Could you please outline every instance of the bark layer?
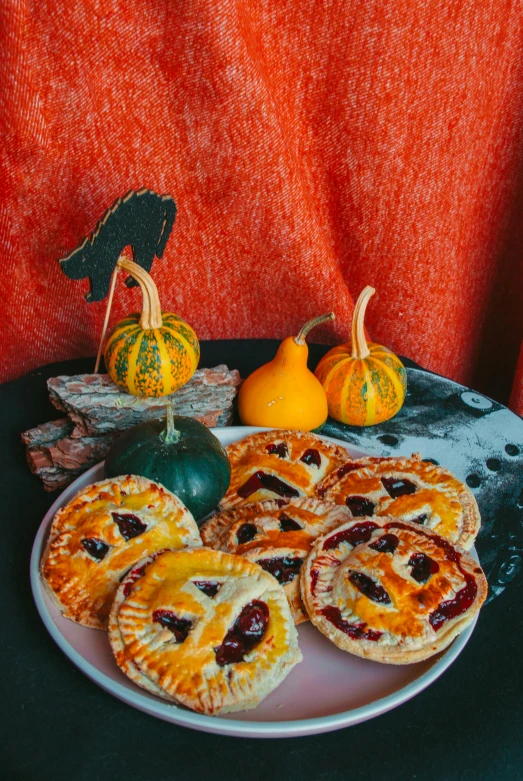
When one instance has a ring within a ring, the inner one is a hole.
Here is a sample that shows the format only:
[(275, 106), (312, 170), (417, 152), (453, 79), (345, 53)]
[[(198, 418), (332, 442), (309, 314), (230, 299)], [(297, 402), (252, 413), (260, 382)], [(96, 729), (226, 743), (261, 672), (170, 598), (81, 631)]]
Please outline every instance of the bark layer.
[(233, 417), (233, 405), (241, 380), (238, 372), (222, 365), (209, 369), (198, 369), (187, 384), (170, 396), (161, 398), (141, 398), (124, 393), (110, 379), (108, 375), (92, 374), (56, 377), (48, 380), (48, 388), (51, 402), (59, 410), (65, 412), (67, 416), (38, 426), (23, 433), (22, 440), (26, 446), (26, 457), (32, 472), (41, 477), (45, 489), (49, 491), (63, 488), (84, 471), (104, 458), (111, 444), (119, 433), (141, 422), (164, 417), (167, 400), (173, 400), (175, 414), (193, 417), (209, 427), (219, 427), (231, 425)]

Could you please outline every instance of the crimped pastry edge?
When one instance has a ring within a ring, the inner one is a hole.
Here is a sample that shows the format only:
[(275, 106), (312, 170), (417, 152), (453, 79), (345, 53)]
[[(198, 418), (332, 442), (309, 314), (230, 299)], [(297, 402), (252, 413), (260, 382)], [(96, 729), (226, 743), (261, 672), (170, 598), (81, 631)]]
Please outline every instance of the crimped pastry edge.
[[(473, 570), (478, 589), (473, 609), (469, 608), (463, 616), (448, 621), (444, 630), (436, 636), (436, 641), (419, 649), (399, 650), (389, 646), (379, 646), (375, 641), (354, 640), (333, 625), (329, 620), (317, 613), (312, 596), (310, 570), (318, 552), (329, 535), (353, 523), (361, 522), (362, 518), (357, 518), (316, 539), (302, 569), (300, 584), (303, 601), (312, 624), (339, 648), (354, 655), (382, 663), (401, 665), (423, 661), (446, 649), (457, 636), (474, 620), (486, 598), (488, 590), (487, 580), (480, 565), (465, 548), (451, 543), (463, 557), (467, 565), (467, 571)], [(399, 522), (407, 526), (415, 533), (419, 533), (419, 526), (392, 516), (373, 516), (372, 520), (381, 527), (390, 522)], [(431, 536), (439, 536), (429, 530), (424, 531)]]
[[(326, 511), (337, 508), (342, 512), (350, 517), (350, 511), (345, 507), (314, 497), (300, 497), (295, 499), (275, 500), (266, 500), (262, 502), (241, 505), (231, 510), (218, 511), (205, 522), (200, 531), (204, 545), (211, 548), (243, 556), (252, 561), (256, 560), (249, 557), (248, 553), (239, 553), (235, 550), (231, 550), (226, 546), (224, 538), (231, 526), (243, 519), (247, 522), (274, 510), (279, 509), (283, 511), (285, 507), (296, 507), (313, 513), (317, 510)], [(287, 597), (295, 625), (308, 621), (309, 617), (302, 602), (298, 576), (294, 580), (295, 586), (292, 590), (283, 587)], [(275, 552), (282, 551), (281, 555), (286, 555), (283, 548), (275, 548)], [(297, 595), (293, 593), (297, 585)], [(257, 550), (253, 548), (253, 553)]]
[[(157, 558), (167, 553), (190, 555), (201, 555), (204, 550), (218, 556), (238, 559), (247, 567), (256, 567), (264, 580), (269, 579), (268, 587), (281, 591), (283, 598), (280, 605), (283, 611), (288, 610), (285, 625), (289, 638), (289, 648), (280, 659), (270, 675), (265, 678), (263, 686), (250, 698), (238, 703), (230, 703), (211, 712), (194, 706), (185, 698), (175, 698), (162, 689), (163, 694), (158, 695), (164, 699), (198, 713), (205, 713), (210, 716), (254, 709), (282, 682), (294, 666), (303, 659), (298, 643), (296, 629), (293, 622), (288, 603), (282, 588), (276, 579), (253, 562), (232, 554), (203, 547), (178, 550), (165, 550), (155, 555), (147, 557), (134, 565), (133, 570), (146, 566)], [(118, 611), (125, 599), (122, 595), (125, 587), (125, 581), (132, 579), (131, 571), (118, 589), (119, 595), (118, 602), (114, 601), (110, 616), (110, 625), (113, 631), (109, 638), (116, 662), (121, 670), (138, 685), (155, 694), (159, 693), (153, 688), (158, 686), (144, 671), (135, 669), (133, 662), (125, 650), (118, 622)], [(117, 658), (116, 652), (122, 651)]]
[[(310, 440), (311, 446), (319, 443), (324, 447), (328, 449), (331, 457), (340, 459), (340, 464), (347, 461), (348, 452), (344, 447), (325, 439), (314, 433), (285, 429), (273, 429), (269, 431), (258, 432), (247, 436), (228, 445), (226, 450), (231, 466), (231, 473), (234, 474), (235, 463), (249, 447), (259, 447), (285, 437), (293, 437)], [(240, 497), (232, 500), (229, 498), (230, 488), (217, 506), (219, 510), (231, 510), (248, 503)]]
[[(431, 470), (458, 482), (461, 488), (457, 498), (463, 508), (463, 514), (460, 531), (456, 540), (449, 540), (454, 544), (469, 550), (472, 546), (481, 528), (481, 514), (476, 499), (468, 487), (447, 468), (424, 461)], [(411, 457), (405, 456), (350, 458), (346, 460), (346, 464), (355, 463), (362, 464), (362, 469), (387, 461), (394, 463), (404, 464), (403, 468), (398, 468), (398, 472), (409, 472), (410, 466), (423, 460), (420, 453), (413, 453)], [(319, 498), (329, 501), (329, 492), (344, 480), (345, 475), (339, 478), (332, 472), (317, 485), (316, 492)]]
[(62, 602), (46, 578), (43, 571), (46, 562), (53, 542), (62, 532), (58, 530), (59, 523), (70, 507), (82, 494), (98, 489), (107, 484), (120, 484), (127, 479), (135, 480), (139, 484), (143, 484), (144, 489), (151, 485), (160, 486), (165, 494), (174, 499), (175, 503), (180, 505), (188, 516), (188, 522), (193, 521), (194, 545), (200, 548), (201, 540), (197, 524), (190, 512), (176, 495), (160, 483), (138, 475), (127, 474), (105, 479), (89, 484), (78, 490), (74, 496), (62, 507), (57, 510), (50, 525), (44, 550), (40, 560), (39, 573), (45, 589), (51, 600), (64, 617), (71, 621), (87, 628), (107, 631), (107, 623), (100, 621), (89, 612), (84, 611), (81, 613), (71, 610), (70, 606)]

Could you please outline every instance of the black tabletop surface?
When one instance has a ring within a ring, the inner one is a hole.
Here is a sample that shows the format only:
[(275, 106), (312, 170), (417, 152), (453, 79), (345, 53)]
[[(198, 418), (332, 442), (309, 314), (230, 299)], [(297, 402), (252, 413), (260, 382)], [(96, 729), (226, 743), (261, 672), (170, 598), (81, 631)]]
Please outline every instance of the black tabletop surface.
[[(29, 583), (29, 560), (33, 540), (40, 522), (56, 496), (45, 493), (38, 479), (27, 469), (19, 433), (59, 415), (46, 398), (46, 379), (51, 376), (92, 371), (92, 359), (52, 365), (0, 387), (1, 457), (3, 480), (2, 523), (2, 563), (3, 625), (1, 633), (2, 726), (0, 764), (0, 779), (32, 781), (85, 781), (89, 779), (133, 781), (195, 781), (201, 779), (231, 780), (340, 781), (344, 779), (410, 779), (448, 781), (471, 779), (523, 779), (522, 689), (523, 671), (523, 634), (521, 578), (517, 573), (521, 551), (523, 471), (518, 461), (505, 466), (501, 457), (485, 454), (485, 475), (476, 467), (473, 474), (484, 487), (483, 502), (488, 511), (488, 533), (477, 542), (481, 559), (486, 560), (491, 592), (498, 597), (485, 606), (471, 640), (453, 665), (429, 688), (402, 706), (363, 724), (318, 736), (276, 740), (242, 739), (205, 734), (160, 721), (114, 699), (81, 674), (54, 644), (44, 627), (34, 606)], [(226, 363), (244, 375), (275, 355), (276, 341), (203, 342), (201, 366)], [(392, 428), (376, 429), (369, 435), (379, 438), (385, 452), (395, 447), (417, 398), (407, 398), (405, 415)], [(523, 426), (519, 417), (499, 418), (505, 429), (512, 421), (511, 454), (517, 452)], [(445, 400), (447, 414), (455, 414), (454, 389)], [(311, 365), (327, 348), (311, 346)], [(351, 429), (345, 439), (358, 442), (358, 430)], [(504, 500), (491, 502), (500, 484)], [(327, 433), (340, 434), (334, 423)], [(499, 404), (493, 408), (509, 415)]]

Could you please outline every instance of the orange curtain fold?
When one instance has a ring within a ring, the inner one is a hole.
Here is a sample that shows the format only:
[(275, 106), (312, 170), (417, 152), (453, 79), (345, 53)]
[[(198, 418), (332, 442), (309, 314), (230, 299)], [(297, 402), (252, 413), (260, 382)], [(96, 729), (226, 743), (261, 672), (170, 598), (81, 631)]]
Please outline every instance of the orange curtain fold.
[[(523, 357), (517, 369), (523, 330), (523, 2), (507, 0), (477, 3), (422, 0), (319, 2), (312, 0), (196, 0), (190, 3), (171, 0), (82, 1), (72, 4), (5, 0), (0, 11), (3, 62), (0, 72), (1, 174), (0, 245), (4, 261), (1, 378), (4, 382), (47, 362), (96, 353), (106, 303), (85, 303), (86, 283), (67, 280), (56, 263), (90, 233), (105, 210), (128, 190), (145, 187), (174, 196), (179, 213), (164, 256), (152, 266), (164, 308), (185, 316), (202, 338), (286, 337), (317, 313), (335, 311), (336, 323), (315, 332), (315, 340), (332, 343), (349, 339), (353, 300), (367, 283), (377, 289), (366, 320), (373, 339), (439, 373), (477, 388), (523, 413)], [(118, 286), (112, 321), (139, 307), (139, 292)]]

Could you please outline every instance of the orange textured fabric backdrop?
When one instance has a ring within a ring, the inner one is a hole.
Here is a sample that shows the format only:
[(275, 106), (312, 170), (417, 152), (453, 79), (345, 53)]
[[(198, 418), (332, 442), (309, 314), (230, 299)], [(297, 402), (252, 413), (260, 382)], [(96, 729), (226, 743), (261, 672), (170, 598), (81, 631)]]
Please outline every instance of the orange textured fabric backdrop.
[[(108, 206), (130, 189), (146, 187), (173, 196), (180, 210), (164, 256), (152, 265), (164, 308), (182, 314), (203, 338), (281, 337), (294, 333), (309, 317), (333, 309), (337, 318), (334, 326), (316, 332), (313, 341), (347, 340), (354, 298), (367, 283), (379, 291), (369, 307), (367, 325), (372, 338), (434, 370), (508, 402), (513, 379), (512, 406), (523, 413), (523, 367), (516, 371), (523, 330), (523, 6), (521, 0), (416, 0), (317, 2), (313, 0), (135, 0), (65, 3), (4, 0), (1, 6), (0, 120), (2, 124), (2, 170), (0, 240), (3, 264), (1, 380), (8, 380), (51, 361), (96, 353), (106, 303), (85, 304), (86, 282), (71, 282), (56, 263), (87, 235)], [(139, 292), (119, 286), (112, 320), (139, 306)]]

